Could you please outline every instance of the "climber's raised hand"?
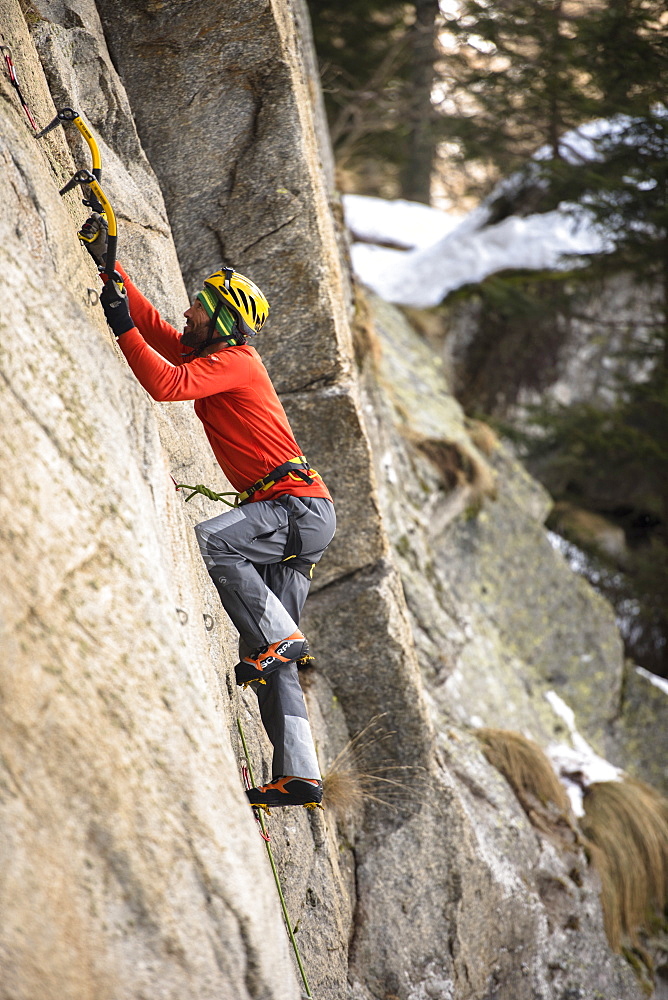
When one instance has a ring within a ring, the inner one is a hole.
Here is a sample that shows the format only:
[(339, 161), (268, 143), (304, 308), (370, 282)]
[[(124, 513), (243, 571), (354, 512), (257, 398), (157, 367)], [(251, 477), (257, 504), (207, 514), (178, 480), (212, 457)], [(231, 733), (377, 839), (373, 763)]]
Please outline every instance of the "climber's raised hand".
[(108, 280), (100, 296), (100, 300), (107, 322), (115, 336), (118, 337), (135, 326), (130, 313), (127, 293), (122, 282), (122, 279), (118, 272), (114, 272), (114, 280)]
[(106, 217), (99, 213), (93, 212), (83, 225), (78, 234), (79, 239), (99, 267), (105, 267), (108, 237), (108, 229)]

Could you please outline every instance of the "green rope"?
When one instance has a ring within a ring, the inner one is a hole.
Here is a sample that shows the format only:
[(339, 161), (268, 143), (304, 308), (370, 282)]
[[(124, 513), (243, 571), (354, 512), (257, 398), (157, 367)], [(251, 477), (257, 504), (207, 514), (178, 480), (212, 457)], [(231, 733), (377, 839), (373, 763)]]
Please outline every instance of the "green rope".
[[(265, 838), (265, 843), (276, 885), (288, 934), (293, 947), (297, 963), (304, 985), (307, 997), (312, 998), (305, 971), (289, 916), (285, 899), (282, 890), (270, 842)], [(256, 787), (249, 753), (242, 726), (241, 720), (237, 717), (237, 724), (248, 768), (249, 776), (253, 787)], [(257, 812), (262, 833), (266, 838), (267, 832), (263, 809), (258, 809)]]
[(227, 496), (231, 496), (238, 498), (239, 494), (235, 492), (216, 493), (207, 487), (201, 484), (195, 486), (191, 486), (186, 484), (177, 484), (176, 489), (185, 489), (194, 491), (185, 499), (187, 503), (195, 494), (200, 494), (213, 501), (220, 501), (231, 507), (237, 507), (237, 501), (233, 502), (223, 499)]

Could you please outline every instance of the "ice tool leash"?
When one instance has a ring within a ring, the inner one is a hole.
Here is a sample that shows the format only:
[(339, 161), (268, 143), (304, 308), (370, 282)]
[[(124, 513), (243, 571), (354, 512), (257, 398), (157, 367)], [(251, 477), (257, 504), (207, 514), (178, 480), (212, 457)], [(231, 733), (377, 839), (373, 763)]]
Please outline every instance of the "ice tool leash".
[[(293, 948), (296, 960), (306, 992), (306, 997), (313, 998), (308, 982), (288, 912), (271, 846), (264, 813), (269, 811), (266, 807), (256, 806), (254, 811), (266, 848), (279, 897), (287, 932)], [(251, 761), (241, 721), (237, 717), (237, 725), (246, 761), (246, 768), (248, 776), (249, 787), (254, 787), (255, 783)]]

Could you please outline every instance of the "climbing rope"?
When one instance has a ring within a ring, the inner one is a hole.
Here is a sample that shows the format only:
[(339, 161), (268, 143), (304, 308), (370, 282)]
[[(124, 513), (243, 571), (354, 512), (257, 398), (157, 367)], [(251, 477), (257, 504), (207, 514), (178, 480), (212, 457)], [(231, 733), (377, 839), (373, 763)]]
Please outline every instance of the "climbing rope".
[(231, 507), (237, 507), (237, 502), (231, 502), (223, 498), (230, 496), (238, 498), (239, 494), (235, 492), (216, 493), (207, 487), (201, 484), (193, 486), (185, 484), (175, 484), (177, 491), (181, 489), (191, 490), (191, 494), (184, 499), (187, 503), (195, 494), (200, 494), (213, 501), (220, 501)]
[[(256, 816), (267, 851), (275, 881), (287, 930), (295, 955), (297, 963), (308, 998), (313, 997), (309, 987), (305, 971), (289, 916), (285, 899), (282, 890), (270, 842), (270, 837), (267, 831), (264, 810), (260, 807), (255, 810)], [(237, 718), (237, 725), (245, 757), (250, 787), (255, 787), (255, 782), (250, 757), (240, 718)]]

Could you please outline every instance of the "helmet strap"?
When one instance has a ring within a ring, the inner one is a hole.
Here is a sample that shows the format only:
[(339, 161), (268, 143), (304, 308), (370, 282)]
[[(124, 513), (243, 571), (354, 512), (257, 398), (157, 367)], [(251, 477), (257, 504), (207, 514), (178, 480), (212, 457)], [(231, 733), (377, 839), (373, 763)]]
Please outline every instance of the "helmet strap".
[(191, 351), (181, 356), (185, 358), (191, 358), (200, 357), (203, 351), (217, 342), (223, 342), (224, 338), (220, 336), (215, 337), (214, 334), (217, 319), (222, 303), (217, 303), (212, 316), (209, 321), (207, 338), (200, 344)]
[[(204, 348), (219, 341), (225, 341), (228, 346), (239, 346), (245, 344), (245, 337), (240, 333), (236, 317), (234, 317), (234, 323), (230, 332), (226, 338), (221, 336), (215, 337), (213, 335), (217, 321), (218, 315), (224, 304), (221, 300), (218, 300), (215, 307), (209, 323), (209, 336), (206, 342), (202, 345), (200, 349)], [(229, 269), (231, 274), (233, 270)], [(231, 308), (227, 307), (230, 312)]]
[[(198, 297), (206, 309), (207, 313), (213, 308), (209, 318), (208, 331), (206, 339), (189, 353), (181, 356), (185, 358), (194, 358), (202, 356), (203, 352), (214, 344), (223, 343), (227, 346), (242, 346), (246, 341), (245, 336), (240, 332), (237, 319), (232, 310), (217, 294), (214, 302), (214, 294), (201, 292)], [(216, 333), (219, 314), (224, 307), (234, 322), (228, 333)], [(225, 268), (226, 278), (226, 284), (235, 272), (232, 268)]]

